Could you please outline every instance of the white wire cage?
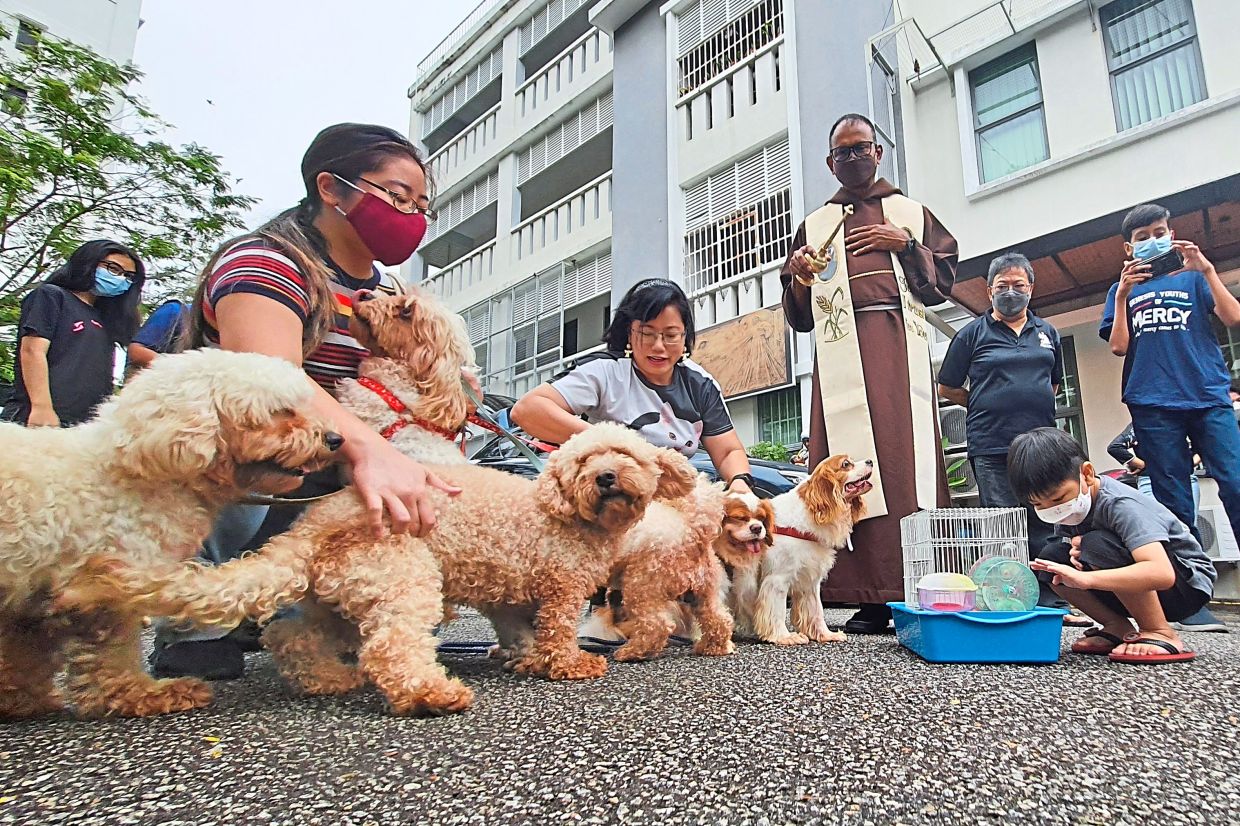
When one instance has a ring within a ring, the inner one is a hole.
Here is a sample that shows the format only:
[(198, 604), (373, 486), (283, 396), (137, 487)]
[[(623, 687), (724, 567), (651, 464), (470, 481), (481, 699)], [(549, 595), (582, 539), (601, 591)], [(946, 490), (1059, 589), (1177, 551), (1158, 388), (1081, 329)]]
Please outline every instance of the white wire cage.
[(1028, 564), (1028, 549), (1026, 511), (1022, 508), (942, 508), (922, 511), (903, 518), (901, 524), (905, 601), (910, 606), (917, 606), (917, 583), (923, 576), (933, 573), (955, 573), (968, 575), (973, 565), (984, 556), (1002, 556)]

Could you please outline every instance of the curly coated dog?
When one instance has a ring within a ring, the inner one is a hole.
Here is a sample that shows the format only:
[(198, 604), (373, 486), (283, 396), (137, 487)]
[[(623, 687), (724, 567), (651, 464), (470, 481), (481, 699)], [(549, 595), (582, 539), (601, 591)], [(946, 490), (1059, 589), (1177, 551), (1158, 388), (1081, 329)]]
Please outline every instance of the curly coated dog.
[(90, 567), (103, 557), (127, 570), (153, 569), (194, 556), (222, 507), (248, 493), (283, 494), (297, 488), (305, 472), (327, 466), (342, 440), (309, 410), (312, 388), (301, 370), (277, 358), (215, 350), (161, 357), (100, 409), (94, 420), (70, 429), (32, 429), (0, 423), (0, 453), (7, 458), (0, 470), (0, 667), (0, 717), (26, 717), (57, 711), (64, 703), (53, 682), (66, 664), (68, 695), (80, 715), (144, 716), (201, 707), (211, 700), (208, 685), (194, 679), (154, 680), (141, 669), (139, 633), (144, 609), (95, 584)]

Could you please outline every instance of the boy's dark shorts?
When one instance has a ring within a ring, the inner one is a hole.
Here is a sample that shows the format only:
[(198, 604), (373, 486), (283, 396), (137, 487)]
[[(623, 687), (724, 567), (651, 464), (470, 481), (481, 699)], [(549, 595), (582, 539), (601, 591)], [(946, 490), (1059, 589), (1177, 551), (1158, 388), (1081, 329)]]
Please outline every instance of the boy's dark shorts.
[[(1135, 564), (1133, 556), (1116, 534), (1105, 530), (1093, 530), (1082, 535), (1080, 561), (1086, 570), (1111, 570)], [(1174, 557), (1170, 557), (1176, 580), (1172, 587), (1157, 593), (1168, 622), (1180, 621), (1192, 615), (1206, 605), (1211, 596), (1189, 586), (1189, 573), (1184, 564)], [(1037, 558), (1071, 566), (1070, 545), (1067, 540), (1056, 536), (1057, 541), (1048, 542)], [(1091, 589), (1091, 593), (1108, 607), (1124, 616), (1129, 616), (1128, 610), (1113, 592)], [(1049, 584), (1054, 577), (1050, 572), (1036, 572), (1039, 579)]]

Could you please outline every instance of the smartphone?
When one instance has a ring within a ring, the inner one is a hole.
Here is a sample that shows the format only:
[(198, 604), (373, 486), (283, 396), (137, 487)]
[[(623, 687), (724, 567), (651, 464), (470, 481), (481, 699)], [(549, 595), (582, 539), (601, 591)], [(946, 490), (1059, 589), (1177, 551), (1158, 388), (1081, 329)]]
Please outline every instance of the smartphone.
[(1149, 276), (1154, 277), (1164, 275), (1178, 271), (1184, 268), (1184, 259), (1179, 249), (1174, 247), (1167, 252), (1143, 262), (1150, 265)]

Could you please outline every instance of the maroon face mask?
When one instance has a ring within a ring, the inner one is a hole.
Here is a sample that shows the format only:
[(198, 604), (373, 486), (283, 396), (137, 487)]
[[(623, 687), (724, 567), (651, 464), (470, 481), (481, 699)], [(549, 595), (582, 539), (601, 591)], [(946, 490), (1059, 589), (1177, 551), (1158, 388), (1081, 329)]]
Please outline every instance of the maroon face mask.
[(392, 266), (403, 263), (415, 252), (422, 240), (427, 229), (427, 219), (423, 213), (404, 213), (382, 199), (345, 181), (363, 194), (362, 200), (346, 213), (337, 207), (375, 258), (385, 265)]

